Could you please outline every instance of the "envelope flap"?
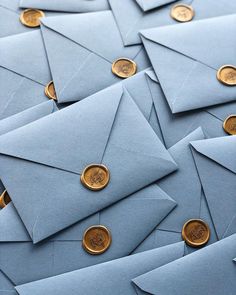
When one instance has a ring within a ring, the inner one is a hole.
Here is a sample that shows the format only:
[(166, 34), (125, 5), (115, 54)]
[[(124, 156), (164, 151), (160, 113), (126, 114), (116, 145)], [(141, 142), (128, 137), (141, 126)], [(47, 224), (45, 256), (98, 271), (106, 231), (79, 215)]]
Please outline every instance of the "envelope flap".
[(149, 69), (145, 71), (146, 75), (154, 82), (159, 83), (158, 79), (154, 71), (152, 70), (154, 69)]
[(182, 54), (192, 59), (196, 60), (217, 70), (223, 65), (228, 64), (235, 65), (235, 51), (236, 37), (235, 33), (236, 25), (236, 15), (227, 16), (214, 18), (181, 24), (162, 27), (143, 31), (142, 35), (146, 38), (152, 41)]
[(49, 17), (42, 19), (43, 25), (66, 37), (96, 54), (110, 62), (112, 62), (116, 59), (122, 57), (133, 58), (137, 55), (141, 48), (141, 46), (136, 46), (124, 47), (120, 33), (113, 16), (112, 12), (108, 11), (101, 12), (78, 14), (55, 17)]
[(31, 241), (31, 240), (25, 227), (12, 203), (12, 201), (10, 204), (0, 211), (0, 229), (1, 227), (0, 243), (1, 245), (1, 242), (26, 242)]
[(155, 268), (182, 257), (184, 249), (184, 243), (178, 243), (159, 248), (153, 250), (131, 255), (104, 263), (99, 264), (57, 276), (47, 279), (15, 287), (20, 295), (33, 294), (46, 294), (50, 295), (54, 294), (55, 286), (59, 287), (61, 291), (61, 294), (72, 294), (76, 292), (77, 295), (92, 294), (100, 295), (109, 294), (117, 295), (120, 294), (136, 294), (131, 281), (134, 277), (142, 274)]
[(45, 85), (51, 80), (51, 76), (44, 46), (41, 34), (39, 30), (34, 31), (21, 34), (17, 34), (12, 36), (6, 37), (0, 39), (0, 66), (1, 66), (20, 75), (39, 83)]
[[(100, 213), (100, 223), (106, 225), (111, 230), (114, 242), (110, 249), (119, 254), (119, 258), (125, 255), (134, 251), (134, 250), (154, 229), (170, 212), (176, 206), (176, 202), (172, 199), (162, 190), (155, 184), (147, 187), (128, 197), (105, 210)], [(116, 243), (117, 239), (119, 239), (119, 243)]]
[(235, 275), (235, 266), (232, 262), (236, 252), (235, 248), (236, 244), (236, 234), (230, 237), (193, 253), (147, 273), (133, 280), (134, 283), (142, 290), (150, 294), (156, 295), (163, 294), (161, 295), (181, 294), (185, 295), (189, 294), (189, 289), (192, 295), (203, 294), (216, 294), (214, 295), (229, 294), (234, 292), (236, 286)]
[(147, 71), (143, 71), (138, 73), (132, 77), (128, 79), (124, 80), (123, 84), (126, 89), (132, 98), (138, 106), (142, 113), (148, 121), (149, 121), (152, 110), (153, 104), (153, 100), (152, 96), (147, 80), (149, 76), (146, 75)]
[(150, 1), (144, 0), (133, 0), (137, 2), (142, 9), (144, 11), (148, 11), (161, 6), (166, 5), (170, 3), (178, 1), (179, 0), (148, 0)]
[(172, 171), (176, 170), (177, 167), (174, 161), (164, 146), (140, 111), (137, 106), (133, 100), (130, 96), (125, 88), (124, 91), (118, 114), (109, 140), (109, 145), (116, 148), (124, 153), (130, 153), (130, 160), (133, 156), (133, 162), (136, 156), (138, 156), (140, 161), (142, 157), (147, 163), (150, 161), (158, 163), (157, 165), (160, 170), (166, 170), (166, 175)]
[(207, 157), (223, 166), (228, 169), (234, 173), (236, 173), (236, 160), (235, 156), (236, 144), (236, 137), (234, 136), (230, 136), (226, 137), (223, 137), (211, 139), (195, 141), (191, 143), (195, 150)]
[(43, 118), (7, 134), (2, 136), (0, 140), (0, 153), (24, 159), (80, 174), (86, 166), (92, 163), (100, 163), (110, 134), (123, 91), (121, 84), (117, 86), (94, 95), (65, 109)]
[(0, 0), (0, 6), (4, 7), (10, 10), (17, 11), (19, 6), (19, 0)]
[(19, 128), (34, 121), (52, 113), (58, 110), (58, 109), (55, 102), (51, 100), (46, 102), (45, 102), (21, 112), (2, 120), (0, 120), (0, 135), (6, 134), (7, 133), (17, 128)]

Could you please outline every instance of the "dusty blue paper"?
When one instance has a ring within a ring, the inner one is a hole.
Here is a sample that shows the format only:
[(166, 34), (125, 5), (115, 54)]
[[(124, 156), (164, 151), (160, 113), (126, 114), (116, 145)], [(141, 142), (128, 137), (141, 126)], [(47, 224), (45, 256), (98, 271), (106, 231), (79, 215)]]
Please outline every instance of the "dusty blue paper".
[[(175, 24), (180, 24), (170, 16), (173, 5), (180, 4), (184, 4), (191, 5), (195, 11), (195, 15), (193, 21), (203, 19), (236, 13), (236, 1), (220, 0), (182, 0), (178, 1), (166, 0), (152, 0), (148, 1), (144, 0), (109, 0), (111, 7), (122, 36), (123, 41), (126, 46), (129, 45), (140, 44), (141, 40), (139, 34), (140, 31), (145, 29), (158, 27)], [(161, 3), (166, 4), (171, 3), (168, 5), (164, 5), (160, 6)]]
[[(104, 208), (150, 184), (177, 169), (174, 161), (127, 92), (122, 85), (118, 84), (112, 87), (36, 122), (28, 125), (1, 137), (0, 142), (0, 175), (33, 241), (37, 242)], [(87, 189), (81, 184), (80, 176), (86, 166), (93, 163), (100, 163), (106, 165), (110, 171), (111, 178), (108, 186), (103, 191), (95, 192)]]
[[(39, 28), (30, 28), (24, 25), (20, 22), (20, 15), (23, 11), (20, 7), (20, 0), (0, 0), (0, 29), (1, 27), (0, 34), (0, 38), (16, 34), (33, 31), (34, 30)], [(63, 13), (55, 12), (51, 12), (47, 11), (46, 13), (45, 11), (45, 16), (52, 16), (63, 15)], [(32, 6), (28, 6), (27, 8), (32, 8)]]
[(231, 295), (235, 294), (236, 281), (235, 280), (236, 267), (235, 263), (236, 251), (236, 235), (232, 235), (232, 236), (192, 254), (177, 260), (139, 277), (132, 281), (138, 286), (136, 290), (138, 295), (147, 294), (160, 295), (158, 294), (167, 295), (179, 294), (188, 295), (191, 291), (191, 294), (196, 295), (198, 294), (207, 295), (211, 294), (220, 295), (224, 294)]
[(151, 61), (154, 69), (172, 112), (173, 113), (178, 113), (195, 109), (203, 108), (228, 102), (235, 101), (236, 90), (235, 86), (226, 86), (217, 79), (217, 71), (224, 65), (236, 65), (235, 44), (236, 38), (234, 33), (236, 26), (236, 15), (221, 17), (181, 24), (182, 25), (169, 26), (147, 30), (142, 32), (143, 41)]
[(137, 63), (138, 72), (150, 66), (150, 64), (144, 49), (141, 45), (136, 46), (124, 47), (121, 36), (113, 15), (111, 11), (103, 11), (105, 12), (88, 13), (42, 19), (42, 25), (41, 27), (50, 66), (57, 94), (58, 102), (78, 101), (122, 80), (111, 72), (112, 64), (117, 58), (129, 58)]
[(204, 140), (206, 141), (197, 141), (192, 143), (193, 148), (193, 152), (201, 182), (204, 190), (211, 214), (212, 218), (214, 222), (217, 234), (220, 240), (221, 239), (236, 232), (235, 222), (236, 224), (236, 213), (235, 215), (236, 205), (235, 194), (236, 184), (235, 180), (236, 176), (236, 161), (234, 155), (236, 147), (236, 136), (228, 136), (219, 138)]
[[(198, 128), (173, 146), (168, 150), (176, 162), (179, 169), (174, 173), (169, 176), (164, 178), (158, 182), (158, 185), (172, 197), (175, 199), (178, 205), (151, 234), (135, 251), (135, 253), (167, 245), (171, 243), (182, 241), (182, 229), (184, 224), (191, 219), (202, 219), (209, 225), (211, 232), (211, 236), (208, 245), (217, 241), (217, 236), (215, 232), (214, 224), (212, 220), (206, 200), (197, 171), (191, 149), (190, 142), (195, 140), (204, 139), (204, 135), (201, 128)], [(188, 246), (185, 253), (189, 253), (196, 250)]]
[(95, 266), (76, 271), (52, 278), (17, 287), (17, 291), (22, 295), (34, 294), (37, 295), (45, 294), (52, 295), (64, 295), (68, 294), (73, 295), (95, 295), (118, 295), (122, 294), (129, 295), (135, 295), (137, 294), (131, 281), (135, 276), (139, 275), (177, 259), (184, 255), (184, 243), (182, 242), (176, 244), (130, 256)]

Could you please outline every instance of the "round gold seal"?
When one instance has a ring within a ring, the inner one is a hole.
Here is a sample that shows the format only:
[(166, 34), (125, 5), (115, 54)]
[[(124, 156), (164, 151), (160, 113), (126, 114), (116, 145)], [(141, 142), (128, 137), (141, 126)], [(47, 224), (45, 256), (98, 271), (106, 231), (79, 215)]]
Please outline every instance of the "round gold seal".
[(124, 79), (133, 76), (137, 71), (137, 66), (135, 62), (127, 58), (120, 58), (116, 60), (115, 60), (112, 65), (112, 70), (113, 74), (114, 74), (119, 77)]
[(44, 17), (45, 15), (43, 11), (35, 9), (26, 9), (21, 13), (20, 18), (21, 23), (26, 26), (29, 27), (33, 28), (41, 26), (40, 25), (40, 18)]
[(228, 86), (236, 86), (236, 67), (231, 65), (224, 65), (218, 70), (217, 75), (217, 79), (222, 83)]
[(171, 17), (175, 20), (179, 22), (187, 22), (191, 21), (194, 17), (195, 14), (193, 8), (191, 6), (184, 4), (178, 4), (174, 6), (173, 6), (171, 10)]
[(55, 89), (53, 81), (51, 81), (46, 85), (45, 90), (45, 95), (50, 99), (57, 100)]
[(0, 208), (3, 208), (8, 205), (11, 201), (11, 199), (9, 195), (6, 190), (0, 195)]
[(209, 227), (203, 220), (197, 219), (193, 219), (188, 221), (184, 224), (182, 231), (182, 237), (185, 242), (190, 246), (195, 247), (200, 247), (205, 245), (209, 241), (210, 235), (210, 231)]
[(83, 246), (85, 250), (89, 253), (93, 255), (98, 255), (103, 253), (110, 247), (111, 243), (112, 240), (110, 231), (104, 226), (100, 225), (94, 225), (96, 226), (89, 227), (85, 232), (83, 238)]
[(108, 185), (110, 178), (110, 174), (108, 169), (106, 166), (99, 164), (94, 164), (87, 166), (84, 170), (81, 176), (81, 181), (84, 186), (89, 189), (94, 191), (98, 191), (103, 189)]
[(223, 129), (224, 127), (225, 132), (231, 135), (236, 135), (236, 115), (230, 115), (230, 116), (226, 118), (223, 124)]

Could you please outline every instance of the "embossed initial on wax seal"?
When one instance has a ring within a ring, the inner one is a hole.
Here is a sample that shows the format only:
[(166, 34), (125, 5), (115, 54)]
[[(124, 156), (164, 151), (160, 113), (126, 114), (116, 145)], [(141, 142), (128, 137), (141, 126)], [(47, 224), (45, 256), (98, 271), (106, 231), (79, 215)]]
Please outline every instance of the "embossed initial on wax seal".
[(135, 62), (127, 58), (120, 58), (113, 62), (112, 67), (112, 73), (121, 78), (127, 78), (133, 76), (137, 71), (137, 66)]
[(100, 225), (94, 225), (87, 229), (84, 234), (83, 239), (83, 246), (85, 250), (89, 253), (94, 255), (98, 255), (103, 253), (110, 247), (111, 241), (111, 234), (109, 230), (104, 226)]
[(181, 22), (188, 22), (192, 20), (195, 14), (193, 8), (191, 6), (184, 4), (178, 4), (174, 6), (173, 6), (171, 10), (171, 17), (175, 20)]
[(21, 13), (20, 18), (21, 23), (26, 26), (29, 27), (33, 28), (41, 26), (40, 25), (40, 18), (44, 17), (45, 15), (43, 11), (35, 9), (26, 9)]
[(105, 165), (97, 164), (94, 164), (87, 166), (84, 170), (81, 176), (81, 181), (84, 186), (89, 189), (92, 190), (96, 191), (104, 189), (108, 184), (110, 179), (110, 174), (108, 169)]
[(203, 220), (197, 219), (193, 219), (188, 221), (184, 224), (182, 231), (182, 236), (185, 241), (189, 246), (196, 247), (200, 247), (205, 245), (209, 241), (210, 235), (210, 230), (208, 226)]

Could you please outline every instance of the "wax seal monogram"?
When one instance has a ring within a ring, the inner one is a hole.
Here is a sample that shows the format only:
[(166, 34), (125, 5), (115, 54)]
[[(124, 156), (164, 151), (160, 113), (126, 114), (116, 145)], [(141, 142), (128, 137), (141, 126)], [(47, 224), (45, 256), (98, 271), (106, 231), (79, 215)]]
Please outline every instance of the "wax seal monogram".
[(22, 24), (28, 27), (35, 28), (40, 26), (40, 18), (44, 17), (45, 15), (41, 10), (33, 9), (27, 9), (23, 11), (20, 16), (20, 20)]
[(225, 132), (231, 135), (236, 135), (236, 115), (229, 115), (231, 116), (227, 117), (223, 124), (223, 129), (224, 127)]
[(236, 67), (235, 67), (231, 65), (224, 65), (218, 70), (217, 75), (218, 80), (222, 83), (228, 86), (236, 86)]
[(120, 58), (113, 62), (112, 67), (112, 73), (121, 78), (127, 78), (133, 76), (137, 71), (137, 66), (135, 62), (129, 59), (125, 58)]
[(87, 229), (84, 234), (83, 239), (83, 246), (85, 250), (89, 253), (94, 255), (98, 255), (103, 253), (110, 247), (111, 241), (111, 234), (109, 230), (104, 226), (100, 225), (96, 225)]
[(190, 246), (195, 247), (199, 247), (203, 246), (209, 241), (210, 235), (210, 230), (208, 226), (203, 220), (197, 219), (192, 219), (185, 223), (182, 230), (182, 236), (186, 243)]
[(98, 164), (92, 164), (94, 165), (90, 165), (85, 168), (81, 176), (81, 181), (83, 185), (87, 188), (91, 190), (97, 191), (102, 189), (106, 187), (108, 185), (110, 178), (110, 174), (108, 169), (106, 166)]
[(178, 4), (174, 6), (173, 6), (171, 10), (171, 17), (175, 20), (179, 22), (188, 22), (192, 20), (195, 14), (193, 8), (191, 6), (184, 4)]

